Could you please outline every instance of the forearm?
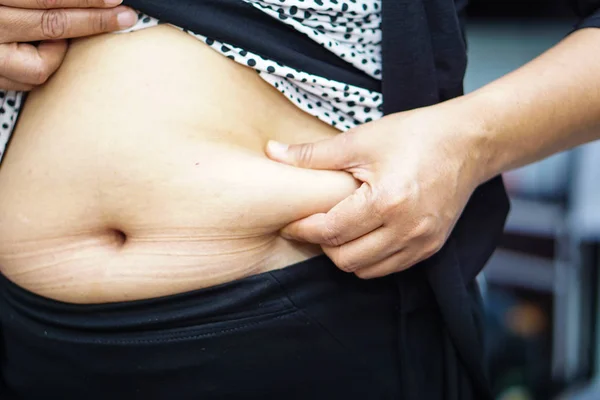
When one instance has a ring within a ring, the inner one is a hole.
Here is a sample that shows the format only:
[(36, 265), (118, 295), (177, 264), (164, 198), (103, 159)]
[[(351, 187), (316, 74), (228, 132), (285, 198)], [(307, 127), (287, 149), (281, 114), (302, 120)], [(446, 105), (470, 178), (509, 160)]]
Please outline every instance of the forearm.
[(478, 179), (482, 182), (502, 172), (525, 165), (566, 149), (600, 138), (600, 29), (591, 28), (575, 32), (553, 48), (525, 66), (470, 94), (449, 102), (445, 106), (458, 117), (470, 122), (466, 133), (471, 144), (469, 156), (475, 161), (478, 171)]

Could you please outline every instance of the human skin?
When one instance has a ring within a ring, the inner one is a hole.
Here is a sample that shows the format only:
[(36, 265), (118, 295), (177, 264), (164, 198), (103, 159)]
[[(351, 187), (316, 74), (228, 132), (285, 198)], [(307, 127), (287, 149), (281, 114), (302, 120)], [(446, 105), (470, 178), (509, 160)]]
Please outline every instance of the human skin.
[(433, 255), (442, 247), (475, 188), (498, 174), (536, 161), (551, 155), (600, 138), (600, 70), (598, 60), (600, 49), (600, 29), (588, 28), (574, 32), (554, 47), (528, 64), (472, 93), (437, 105), (390, 115), (324, 141), (289, 146), (276, 142), (267, 144), (266, 153), (272, 159), (298, 167), (349, 172), (363, 185), (326, 213), (319, 213), (293, 223), (282, 230), (282, 235), (291, 239), (319, 244), (339, 268), (363, 278), (375, 278), (404, 270)]
[(29, 93), (0, 169), (0, 272), (19, 285), (35, 293), (58, 300), (81, 303), (133, 300), (190, 291), (281, 268), (322, 253), (320, 247), (282, 239), (278, 232), (290, 222), (329, 209), (358, 187), (355, 180), (347, 173), (335, 171), (314, 171), (281, 164), (268, 159), (262, 150), (269, 139), (298, 143), (332, 137), (340, 132), (297, 107), (250, 68), (224, 57), (196, 38), (166, 24), (130, 33), (101, 35), (73, 41), (61, 67), (46, 84)]
[[(0, 0), (0, 90), (28, 91), (42, 84), (59, 68), (66, 54), (68, 44), (66, 39), (93, 35), (122, 29), (132, 26), (137, 20), (136, 13), (126, 7), (118, 7), (122, 0)], [(29, 42), (41, 41), (37, 46)]]

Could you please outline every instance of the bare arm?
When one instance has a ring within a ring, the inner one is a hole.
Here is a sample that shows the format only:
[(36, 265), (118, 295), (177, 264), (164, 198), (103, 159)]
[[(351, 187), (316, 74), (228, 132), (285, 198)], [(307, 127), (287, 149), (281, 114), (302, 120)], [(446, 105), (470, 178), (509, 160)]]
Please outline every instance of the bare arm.
[(470, 133), (472, 140), (471, 153), (480, 169), (482, 181), (513, 168), (522, 166), (563, 150), (600, 138), (600, 29), (591, 28), (577, 31), (550, 50), (523, 67), (504, 77), (464, 97), (451, 101), (447, 105), (469, 120), (476, 120)]

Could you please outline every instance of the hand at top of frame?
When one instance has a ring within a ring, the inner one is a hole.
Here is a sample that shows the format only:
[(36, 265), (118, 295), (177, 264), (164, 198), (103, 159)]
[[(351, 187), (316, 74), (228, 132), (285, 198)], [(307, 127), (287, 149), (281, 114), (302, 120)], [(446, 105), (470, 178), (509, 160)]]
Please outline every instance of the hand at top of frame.
[(320, 244), (325, 252), (339, 268), (365, 279), (379, 277), (406, 269), (436, 253), (443, 246), (472, 193), (482, 180), (478, 165), (480, 149), (472, 139), (478, 135), (470, 135), (464, 119), (458, 116), (445, 104), (387, 116), (320, 142), (287, 146), (273, 142), (267, 145), (266, 154), (273, 160), (303, 168), (347, 171), (362, 183), (359, 189), (326, 213), (313, 215), (292, 223), (280, 232), (286, 238)]
[[(64, 39), (86, 36), (123, 29), (133, 25), (137, 20), (135, 12), (125, 7), (118, 7), (122, 0), (0, 0), (0, 90), (30, 90), (35, 86), (43, 84), (59, 67), (66, 53), (68, 42)], [(28, 43), (40, 41), (39, 45)]]

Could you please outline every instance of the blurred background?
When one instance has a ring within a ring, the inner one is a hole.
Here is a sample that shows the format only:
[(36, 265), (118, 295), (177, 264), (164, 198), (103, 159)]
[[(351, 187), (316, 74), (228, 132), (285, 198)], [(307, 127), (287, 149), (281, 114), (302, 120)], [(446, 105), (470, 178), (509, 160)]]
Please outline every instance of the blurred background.
[[(550, 158), (539, 163), (506, 174), (505, 178), (513, 203), (502, 244), (489, 263), (481, 277), (487, 315), (489, 361), (495, 394), (500, 400), (600, 400), (600, 312), (598, 290), (600, 281), (600, 143), (594, 143)], [(470, 0), (468, 29), (469, 65), (466, 82), (466, 92), (471, 91), (526, 63), (559, 41), (572, 30), (577, 20), (567, 5), (567, 0)]]

